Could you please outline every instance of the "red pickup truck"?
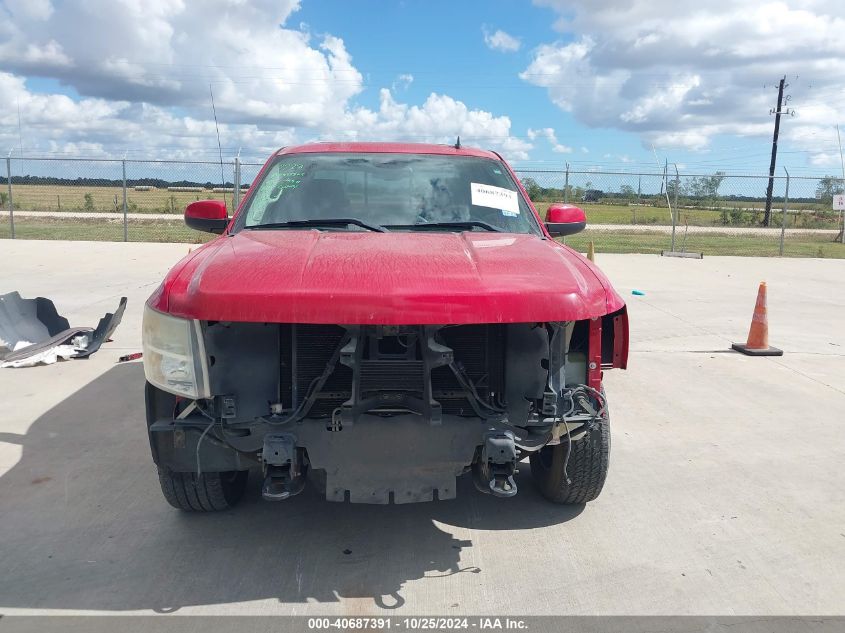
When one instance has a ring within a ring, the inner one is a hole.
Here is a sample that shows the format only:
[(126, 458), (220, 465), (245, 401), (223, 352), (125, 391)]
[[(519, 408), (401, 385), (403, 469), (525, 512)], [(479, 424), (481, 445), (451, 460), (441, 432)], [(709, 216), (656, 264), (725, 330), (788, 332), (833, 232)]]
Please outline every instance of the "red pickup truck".
[(143, 345), (149, 439), (164, 496), (175, 507), (189, 511), (223, 510), (238, 502), (246, 489), (249, 471), (262, 472), (262, 497), (275, 501), (295, 496), (309, 480), (330, 500), (358, 503), (403, 503), (455, 498), (457, 477), (470, 472), (478, 490), (504, 498), (517, 494), (514, 472), (529, 457), (532, 476), (543, 496), (556, 503), (582, 503), (598, 497), (607, 473), (610, 442), (608, 411), (602, 383), (602, 370), (626, 367), (628, 348), (627, 308), (598, 267), (553, 237), (575, 234), (587, 225), (583, 211), (570, 205), (553, 204), (543, 222), (508, 164), (496, 153), (459, 146), (373, 143), (318, 143), (282, 149), (269, 158), (231, 219), (223, 201), (197, 201), (186, 208), (187, 226), (220, 235), (180, 260), (148, 300), (143, 318)]

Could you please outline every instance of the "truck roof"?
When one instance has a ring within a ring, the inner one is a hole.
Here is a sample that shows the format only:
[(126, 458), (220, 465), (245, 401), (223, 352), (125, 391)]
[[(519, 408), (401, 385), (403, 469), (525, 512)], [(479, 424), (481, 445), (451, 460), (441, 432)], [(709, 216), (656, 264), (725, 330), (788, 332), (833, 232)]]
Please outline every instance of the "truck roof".
[(276, 156), (281, 155), (304, 153), (377, 153), (449, 155), (482, 157), (497, 160), (502, 160), (495, 152), (469, 147), (456, 148), (452, 145), (438, 144), (412, 143), (366, 142), (317, 142), (295, 146), (285, 147), (276, 152)]

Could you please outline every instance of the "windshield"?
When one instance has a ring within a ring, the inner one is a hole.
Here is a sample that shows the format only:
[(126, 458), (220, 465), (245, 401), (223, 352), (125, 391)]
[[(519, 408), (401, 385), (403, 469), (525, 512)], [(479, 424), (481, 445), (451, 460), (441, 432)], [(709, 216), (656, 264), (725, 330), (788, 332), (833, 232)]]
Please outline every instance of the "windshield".
[(537, 221), (506, 167), (499, 161), (477, 157), (412, 154), (373, 154), (328, 153), (324, 154), (299, 154), (278, 157), (264, 173), (263, 178), (254, 188), (238, 221), (238, 228), (287, 228), (307, 227), (329, 230), (467, 230), (487, 230), (542, 234)]

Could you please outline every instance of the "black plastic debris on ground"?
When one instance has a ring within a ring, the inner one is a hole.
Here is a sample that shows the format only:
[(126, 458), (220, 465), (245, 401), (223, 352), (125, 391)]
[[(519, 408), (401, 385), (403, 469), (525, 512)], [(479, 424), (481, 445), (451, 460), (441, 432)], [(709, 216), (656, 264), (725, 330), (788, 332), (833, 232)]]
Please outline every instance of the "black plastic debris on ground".
[[(122, 297), (116, 310), (112, 313), (107, 313), (99, 322), (95, 328), (87, 327), (70, 327), (68, 320), (59, 314), (52, 300), (41, 297), (30, 299), (23, 299), (17, 291), (0, 296), (0, 362), (4, 363), (23, 360), (60, 345), (67, 344), (73, 339), (85, 335), (88, 344), (76, 351), (73, 358), (87, 358), (98, 350), (103, 343), (109, 339), (121, 321), (127, 302), (127, 297)], [(22, 341), (30, 344), (15, 350)]]

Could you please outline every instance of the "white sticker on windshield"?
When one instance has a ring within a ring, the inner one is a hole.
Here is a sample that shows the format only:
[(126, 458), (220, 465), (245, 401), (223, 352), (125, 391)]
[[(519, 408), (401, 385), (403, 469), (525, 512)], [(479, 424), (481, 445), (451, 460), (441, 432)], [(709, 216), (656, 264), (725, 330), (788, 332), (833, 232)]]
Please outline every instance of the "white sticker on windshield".
[(471, 204), (477, 206), (482, 206), (501, 210), (504, 215), (513, 217), (519, 215), (519, 208), (517, 192), (499, 187), (471, 182)]

